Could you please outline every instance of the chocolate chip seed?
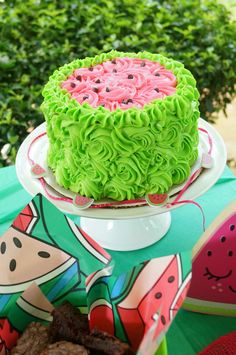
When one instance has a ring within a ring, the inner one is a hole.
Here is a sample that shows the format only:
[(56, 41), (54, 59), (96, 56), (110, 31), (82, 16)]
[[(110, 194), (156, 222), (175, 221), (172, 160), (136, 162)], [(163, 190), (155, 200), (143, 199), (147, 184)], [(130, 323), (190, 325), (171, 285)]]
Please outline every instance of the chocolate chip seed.
[(83, 99), (84, 100), (88, 99), (88, 96), (84, 96)]
[(79, 81), (81, 81), (82, 78), (81, 75), (77, 75), (79, 76), (76, 76), (76, 79)]
[(155, 295), (156, 300), (157, 299), (160, 299), (162, 297), (162, 293), (161, 292), (157, 292)]
[(112, 64), (116, 64), (116, 60), (114, 58), (111, 62)]
[(76, 84), (72, 82), (70, 85), (73, 89), (74, 88), (76, 87)]
[(99, 92), (98, 88), (94, 87), (96, 88), (93, 88), (93, 91), (97, 93)]
[(12, 271), (13, 272), (16, 268), (16, 260), (14, 259), (13, 258), (10, 262), (9, 267), (10, 271)]
[(117, 73), (117, 69), (113, 69), (112, 72)]
[(171, 283), (175, 280), (175, 277), (174, 276), (170, 276), (168, 279), (168, 282)]
[(110, 90), (107, 86), (106, 88), (106, 92), (110, 92)]
[(143, 67), (145, 67), (146, 63), (143, 61), (140, 66)]
[(93, 67), (88, 68), (89, 71), (93, 71), (94, 70)]
[(154, 73), (156, 74), (154, 75), (159, 77), (161, 75), (158, 73)]
[(235, 225), (231, 224), (233, 225), (230, 225), (230, 231), (233, 231), (235, 229)]
[(100, 79), (98, 79), (94, 82), (97, 83), (101, 83)]
[(159, 92), (159, 89), (157, 88), (153, 89), (157, 92)]
[(21, 242), (18, 238), (14, 237), (13, 240), (14, 243), (17, 248), (21, 248), (22, 247), (22, 243)]
[(48, 252), (44, 251), (39, 251), (38, 254), (40, 257), (45, 258), (49, 258), (50, 256), (50, 254)]
[(133, 75), (131, 74), (129, 74), (128, 77), (128, 79), (133, 79)]
[(6, 250), (6, 244), (7, 243), (3, 242), (1, 244), (0, 251), (1, 249), (1, 254), (4, 254)]
[(164, 326), (166, 324), (166, 320), (164, 316), (162, 314), (161, 319), (161, 321)]

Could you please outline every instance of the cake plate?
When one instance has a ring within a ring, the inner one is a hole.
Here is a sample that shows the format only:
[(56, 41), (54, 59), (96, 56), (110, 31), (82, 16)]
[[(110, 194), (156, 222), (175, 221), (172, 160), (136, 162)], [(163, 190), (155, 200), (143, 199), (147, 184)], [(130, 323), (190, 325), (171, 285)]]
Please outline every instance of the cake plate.
[[(81, 210), (71, 203), (52, 199), (46, 194), (44, 189), (39, 180), (34, 178), (31, 173), (31, 167), (28, 157), (29, 146), (35, 138), (41, 135), (46, 129), (44, 122), (34, 130), (23, 142), (18, 151), (16, 159), (16, 170), (18, 178), (23, 187), (33, 196), (38, 193), (41, 193), (60, 209), (63, 213), (80, 216), (80, 225), (92, 238), (104, 248), (119, 251), (128, 251), (140, 249), (151, 245), (160, 240), (167, 232), (171, 223), (171, 215), (170, 211), (181, 206), (180, 204), (170, 205), (176, 197), (175, 192), (181, 190), (182, 186), (178, 186), (172, 189), (172, 193), (168, 202), (168, 208), (165, 206), (152, 207), (147, 205), (143, 206), (111, 208), (90, 208)], [(207, 131), (212, 140), (212, 150), (211, 155), (214, 162), (213, 166), (209, 169), (203, 169), (201, 173), (185, 192), (183, 196), (183, 200), (194, 200), (205, 192), (216, 182), (223, 172), (226, 162), (226, 149), (223, 140), (217, 131), (208, 123), (200, 118), (199, 123), (199, 127)], [(45, 166), (48, 144), (48, 140), (46, 134), (32, 148), (32, 156), (36, 162), (42, 166)], [(208, 136), (200, 131), (200, 143), (204, 153), (208, 148)], [(56, 197), (62, 196), (59, 188), (51, 188), (51, 193)]]

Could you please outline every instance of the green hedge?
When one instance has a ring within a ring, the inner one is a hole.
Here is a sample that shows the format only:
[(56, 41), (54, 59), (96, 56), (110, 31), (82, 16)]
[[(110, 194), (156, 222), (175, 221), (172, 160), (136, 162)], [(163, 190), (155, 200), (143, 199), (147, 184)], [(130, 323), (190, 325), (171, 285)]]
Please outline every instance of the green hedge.
[(78, 57), (92, 56), (98, 53), (115, 49), (126, 51), (135, 51), (146, 50), (154, 53), (158, 52), (183, 62), (196, 78), (201, 95), (201, 111), (203, 118), (212, 119), (212, 114), (225, 107), (235, 93), (236, 71), (236, 23), (230, 20), (230, 16), (225, 7), (212, 0), (110, 0), (68, 0), (64, 1), (50, 0), (8, 0), (0, 3), (0, 132), (0, 149), (5, 143), (10, 143), (11, 147), (7, 159), (0, 157), (0, 166), (14, 162), (16, 152), (20, 144), (29, 131), (44, 120), (39, 108), (42, 101), (41, 91), (49, 76), (55, 69)]

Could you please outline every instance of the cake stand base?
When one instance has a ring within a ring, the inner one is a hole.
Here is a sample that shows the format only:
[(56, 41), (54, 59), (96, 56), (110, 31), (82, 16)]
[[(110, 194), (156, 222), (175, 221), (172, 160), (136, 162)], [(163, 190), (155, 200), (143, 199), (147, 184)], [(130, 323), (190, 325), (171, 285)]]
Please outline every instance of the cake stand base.
[(159, 214), (153, 216), (123, 220), (99, 219), (81, 217), (80, 222), (81, 228), (100, 245), (104, 248), (119, 251), (129, 251), (141, 249), (149, 246), (160, 240), (167, 232), (171, 223), (171, 215), (169, 211), (165, 213)]

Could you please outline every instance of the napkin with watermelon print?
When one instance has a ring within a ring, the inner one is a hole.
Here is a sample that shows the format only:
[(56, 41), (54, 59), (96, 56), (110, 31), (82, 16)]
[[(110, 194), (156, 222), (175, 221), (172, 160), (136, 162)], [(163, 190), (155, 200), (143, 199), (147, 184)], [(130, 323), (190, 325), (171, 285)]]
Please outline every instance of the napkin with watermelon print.
[(195, 246), (193, 250), (192, 282), (188, 294), (188, 296), (184, 303), (184, 308), (191, 311), (217, 315), (236, 316), (236, 201), (227, 206), (208, 228)]
[(152, 259), (134, 266), (129, 272), (119, 275), (113, 275), (113, 262), (109, 254), (96, 243), (80, 228), (45, 198), (39, 194), (26, 206), (16, 218), (10, 227), (0, 238), (0, 355), (7, 353), (15, 343), (28, 324), (33, 321), (50, 322), (52, 309), (66, 300), (88, 315), (91, 330), (95, 326), (114, 335), (123, 341), (129, 343), (134, 350), (141, 354), (149, 355), (153, 354), (161, 342), (173, 318), (184, 300), (189, 286), (191, 274), (191, 253), (186, 252), (181, 254)]

